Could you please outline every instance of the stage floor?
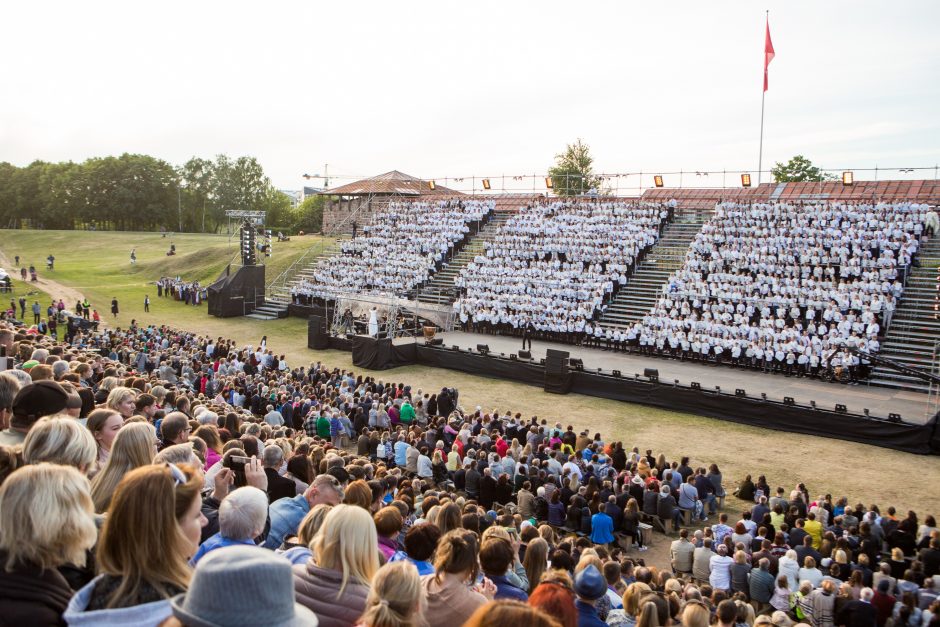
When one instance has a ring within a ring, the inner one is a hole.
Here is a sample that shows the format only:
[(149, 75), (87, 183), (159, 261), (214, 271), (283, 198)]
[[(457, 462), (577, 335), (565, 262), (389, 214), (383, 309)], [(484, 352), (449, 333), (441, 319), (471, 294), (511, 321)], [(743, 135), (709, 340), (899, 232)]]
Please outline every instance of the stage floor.
[[(751, 398), (766, 393), (768, 399), (782, 401), (784, 397), (790, 396), (800, 405), (809, 405), (813, 399), (820, 408), (832, 409), (837, 404), (844, 404), (849, 412), (862, 414), (867, 407), (872, 416), (886, 418), (889, 413), (897, 413), (907, 423), (924, 424), (929, 418), (929, 395), (922, 393), (870, 386), (863, 383), (856, 386), (830, 383), (809, 379), (767, 374), (724, 366), (712, 366), (603, 350), (548, 342), (532, 341), (532, 356), (535, 361), (544, 358), (547, 348), (568, 351), (571, 357), (582, 358), (586, 372), (602, 368), (605, 373), (620, 369), (624, 377), (642, 374), (645, 367), (658, 369), (661, 383), (670, 383), (678, 379), (681, 384), (686, 385), (694, 381), (711, 390), (718, 386), (726, 393), (742, 387)], [(521, 346), (521, 339), (501, 336), (452, 331), (438, 334), (446, 346), (457, 345), (463, 348), (475, 348), (477, 344), (487, 344), (493, 353), (517, 354)]]

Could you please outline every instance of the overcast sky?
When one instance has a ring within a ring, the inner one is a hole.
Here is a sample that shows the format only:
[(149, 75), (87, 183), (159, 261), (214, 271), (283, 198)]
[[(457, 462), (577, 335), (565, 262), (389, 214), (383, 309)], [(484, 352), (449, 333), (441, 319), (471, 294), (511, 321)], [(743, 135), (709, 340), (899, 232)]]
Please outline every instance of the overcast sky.
[[(395, 168), (423, 178), (490, 176), (498, 190), (502, 176), (543, 173), (563, 146), (579, 137), (591, 146), (598, 172), (685, 172), (683, 185), (695, 185), (694, 170), (757, 169), (764, 40), (764, 10), (768, 8), (776, 58), (772, 63), (766, 102), (764, 166), (800, 152), (827, 168), (935, 166), (940, 160), (940, 3), (935, 0), (895, 2), (588, 2), (312, 2), (10, 2), (3, 9), (4, 34), (0, 40), (0, 160), (24, 165), (35, 159), (58, 161), (133, 152), (150, 154), (178, 164), (195, 155), (255, 155), (278, 188), (299, 189), (305, 173), (319, 173), (328, 162), (333, 186)], [(879, 172), (879, 178), (899, 178), (898, 172)], [(623, 189), (638, 184), (635, 178), (619, 182)], [(667, 185), (678, 185), (677, 175), (667, 177)], [(468, 189), (470, 180), (450, 186)]]

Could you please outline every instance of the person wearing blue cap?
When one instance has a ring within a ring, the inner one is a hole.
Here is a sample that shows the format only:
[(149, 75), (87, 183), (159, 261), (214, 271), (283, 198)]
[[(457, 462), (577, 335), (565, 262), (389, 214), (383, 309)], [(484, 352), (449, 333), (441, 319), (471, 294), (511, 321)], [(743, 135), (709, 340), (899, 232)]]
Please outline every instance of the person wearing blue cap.
[(599, 627), (607, 625), (599, 617), (595, 604), (597, 600), (606, 595), (607, 583), (602, 573), (593, 565), (589, 565), (576, 575), (574, 582), (574, 590), (577, 596), (575, 603), (578, 615), (578, 627)]

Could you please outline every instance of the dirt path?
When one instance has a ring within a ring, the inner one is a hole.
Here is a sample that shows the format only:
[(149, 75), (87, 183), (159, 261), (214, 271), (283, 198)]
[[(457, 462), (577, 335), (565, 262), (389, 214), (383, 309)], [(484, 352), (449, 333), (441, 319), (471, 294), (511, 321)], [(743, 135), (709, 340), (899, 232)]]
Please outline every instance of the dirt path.
[[(68, 309), (73, 309), (75, 303), (85, 298), (80, 291), (63, 285), (54, 280), (49, 278), (50, 272), (37, 268), (37, 281), (34, 283), (30, 282), (29, 285), (34, 286), (44, 291), (56, 300), (62, 299)], [(12, 275), (18, 276), (19, 268), (0, 249), (0, 267), (8, 268)]]

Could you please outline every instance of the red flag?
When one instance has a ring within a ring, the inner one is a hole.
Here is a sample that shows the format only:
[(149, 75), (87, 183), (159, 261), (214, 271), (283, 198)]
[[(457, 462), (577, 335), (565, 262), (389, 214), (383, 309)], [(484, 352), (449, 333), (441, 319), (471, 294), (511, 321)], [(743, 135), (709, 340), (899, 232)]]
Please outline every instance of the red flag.
[(768, 89), (768, 68), (775, 55), (769, 29), (769, 16), (768, 16), (766, 25), (765, 48), (764, 82), (763, 89), (765, 93)]

